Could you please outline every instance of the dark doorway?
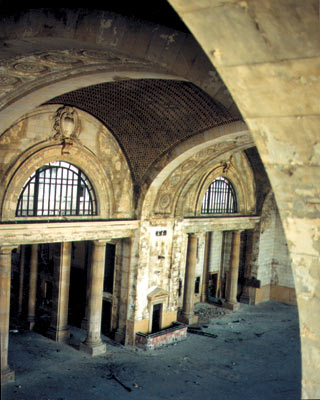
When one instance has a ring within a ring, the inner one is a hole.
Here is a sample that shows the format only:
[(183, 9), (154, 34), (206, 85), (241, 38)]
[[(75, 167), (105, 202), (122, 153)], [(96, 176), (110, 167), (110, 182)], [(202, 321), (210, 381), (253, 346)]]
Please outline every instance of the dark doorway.
[(70, 280), (69, 303), (69, 309), (68, 324), (81, 328), (82, 321), (85, 317), (86, 300), (87, 296), (87, 278), (90, 247), (91, 243), (84, 241), (82, 242), (74, 242), (72, 245), (72, 252), (71, 265)]
[(152, 334), (161, 330), (161, 320), (162, 308), (162, 304), (156, 304), (153, 306), (152, 319)]
[(103, 300), (102, 312), (101, 329), (102, 334), (106, 335), (106, 336), (110, 334), (111, 330), (111, 326), (112, 308), (112, 303), (109, 301)]
[(106, 247), (105, 268), (104, 283), (104, 287), (103, 292), (113, 293), (114, 274), (115, 258), (115, 252), (116, 246), (112, 244), (108, 243), (107, 243)]
[(209, 292), (209, 296), (213, 297), (217, 297), (217, 289), (218, 273), (213, 273), (215, 274), (211, 274), (209, 281), (209, 288), (208, 286)]

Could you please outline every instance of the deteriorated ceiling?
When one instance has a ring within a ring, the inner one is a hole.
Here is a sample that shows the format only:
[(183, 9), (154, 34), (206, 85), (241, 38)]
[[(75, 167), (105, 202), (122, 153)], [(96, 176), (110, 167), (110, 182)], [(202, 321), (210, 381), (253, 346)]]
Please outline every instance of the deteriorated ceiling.
[(99, 84), (87, 87), (61, 95), (47, 102), (51, 104), (63, 104), (77, 107), (93, 115), (109, 128), (118, 141), (126, 156), (136, 183), (141, 183), (148, 169), (164, 154), (179, 143), (197, 134), (220, 125), (234, 121), (228, 111), (195, 85), (186, 81), (142, 79)]

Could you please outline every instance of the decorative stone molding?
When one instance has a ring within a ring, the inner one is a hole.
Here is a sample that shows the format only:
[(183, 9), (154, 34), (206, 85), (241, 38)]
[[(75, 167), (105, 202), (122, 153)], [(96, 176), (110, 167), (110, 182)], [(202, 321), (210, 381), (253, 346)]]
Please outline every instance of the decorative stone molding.
[(49, 68), (36, 62), (19, 62), (14, 64), (10, 67), (12, 68), (14, 72), (25, 75), (38, 75), (40, 74), (49, 72)]
[(7, 75), (9, 74), (2, 74), (4, 73), (0, 74), (0, 89), (11, 88), (12, 88), (20, 83), (21, 81), (18, 77)]
[[(208, 186), (218, 175), (223, 175), (229, 178), (233, 183), (239, 199), (240, 208), (238, 212), (245, 213), (252, 213), (255, 209), (255, 203), (254, 194), (255, 186), (253, 176), (250, 165), (243, 153), (231, 153), (237, 149), (234, 144), (219, 143), (201, 151), (175, 169), (163, 183), (158, 192), (155, 204), (154, 213), (167, 215), (173, 213), (181, 215), (199, 215), (201, 207), (201, 201)], [(223, 154), (225, 158), (221, 160)]]
[[(223, 153), (234, 148), (234, 144), (218, 143), (206, 149), (202, 150), (184, 162), (172, 172), (162, 185), (157, 196), (155, 213), (163, 213), (170, 214), (173, 210), (174, 204), (174, 200), (182, 188), (190, 178), (202, 166), (207, 164), (211, 161), (213, 157), (217, 157)], [(229, 169), (231, 164), (231, 156), (228, 161), (221, 162), (225, 170)], [(172, 196), (174, 192), (176, 196)]]
[(70, 149), (74, 141), (78, 141), (78, 137), (80, 133), (80, 120), (77, 112), (74, 107), (64, 106), (58, 109), (54, 117), (54, 122), (53, 129), (55, 132), (53, 139), (60, 140), (62, 145), (61, 154), (70, 154)]
[(152, 322), (153, 306), (156, 304), (162, 304), (161, 317), (161, 326), (163, 323), (163, 318), (166, 311), (166, 308), (169, 296), (169, 292), (161, 288), (157, 287), (152, 291), (148, 295), (148, 303), (149, 323), (149, 327), (148, 329), (150, 333), (152, 330)]
[(61, 52), (51, 52), (49, 53), (40, 55), (40, 59), (45, 62), (56, 64), (63, 66), (73, 66), (79, 64), (83, 64), (82, 60), (79, 59), (74, 57), (70, 54), (68, 54)]
[(143, 64), (151, 64), (149, 61), (140, 59), (133, 58), (119, 53), (108, 51), (88, 49), (89, 50), (82, 50), (77, 53), (91, 60), (100, 61), (101, 63), (101, 61), (112, 64), (138, 64), (136, 63)]
[[(255, 183), (250, 164), (243, 152), (236, 152), (238, 153), (231, 154), (228, 159), (209, 165), (207, 171), (202, 171), (202, 178), (199, 174), (199, 186), (197, 190), (196, 199), (191, 200), (191, 205), (196, 215), (200, 215), (201, 211), (202, 200), (209, 185), (219, 176), (223, 176), (231, 181), (236, 192), (238, 203), (238, 213), (243, 214), (251, 214), (255, 212), (256, 203), (255, 194)], [(196, 204), (192, 205), (192, 201), (196, 201)]]

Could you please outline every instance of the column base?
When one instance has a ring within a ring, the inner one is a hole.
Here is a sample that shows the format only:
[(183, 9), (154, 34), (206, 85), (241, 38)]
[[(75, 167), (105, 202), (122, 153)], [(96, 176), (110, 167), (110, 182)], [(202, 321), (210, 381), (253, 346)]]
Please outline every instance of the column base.
[(32, 331), (33, 329), (34, 331), (35, 323), (35, 318), (33, 317), (28, 317), (27, 322), (27, 326), (28, 330)]
[(1, 371), (1, 386), (5, 384), (11, 383), (15, 381), (15, 372), (11, 370), (9, 369), (11, 368), (6, 368), (6, 369)]
[(228, 309), (234, 311), (238, 310), (240, 307), (240, 303), (235, 303), (225, 302), (223, 305), (223, 307)]
[(67, 342), (70, 337), (70, 333), (69, 328), (62, 330), (58, 330), (54, 328), (50, 327), (49, 326), (48, 332), (47, 330), (46, 336), (51, 339), (58, 342)]
[(88, 320), (85, 318), (83, 318), (81, 322), (81, 329), (86, 330), (88, 329)]
[(197, 316), (193, 313), (182, 313), (182, 315), (180, 315), (178, 319), (179, 321), (188, 325), (190, 325), (198, 323), (198, 316)]
[(80, 343), (80, 345), (79, 350), (84, 352), (94, 357), (95, 356), (101, 355), (106, 353), (106, 344), (102, 342), (99, 343), (94, 345), (89, 345), (86, 343)]

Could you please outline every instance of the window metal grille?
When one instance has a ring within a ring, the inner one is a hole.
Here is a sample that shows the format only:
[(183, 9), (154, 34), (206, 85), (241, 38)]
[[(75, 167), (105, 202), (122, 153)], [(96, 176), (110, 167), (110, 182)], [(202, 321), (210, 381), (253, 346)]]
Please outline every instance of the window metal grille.
[(24, 186), (19, 197), (16, 213), (16, 217), (31, 216), (63, 216), (96, 215), (96, 203), (94, 190), (90, 182), (83, 172), (75, 166), (66, 162), (60, 161), (49, 163), (36, 170), (30, 177)]
[(206, 192), (204, 196), (202, 204), (201, 213), (205, 214), (218, 213), (237, 213), (237, 206), (236, 195), (234, 189), (232, 185), (226, 178), (222, 177), (218, 177), (211, 183)]

